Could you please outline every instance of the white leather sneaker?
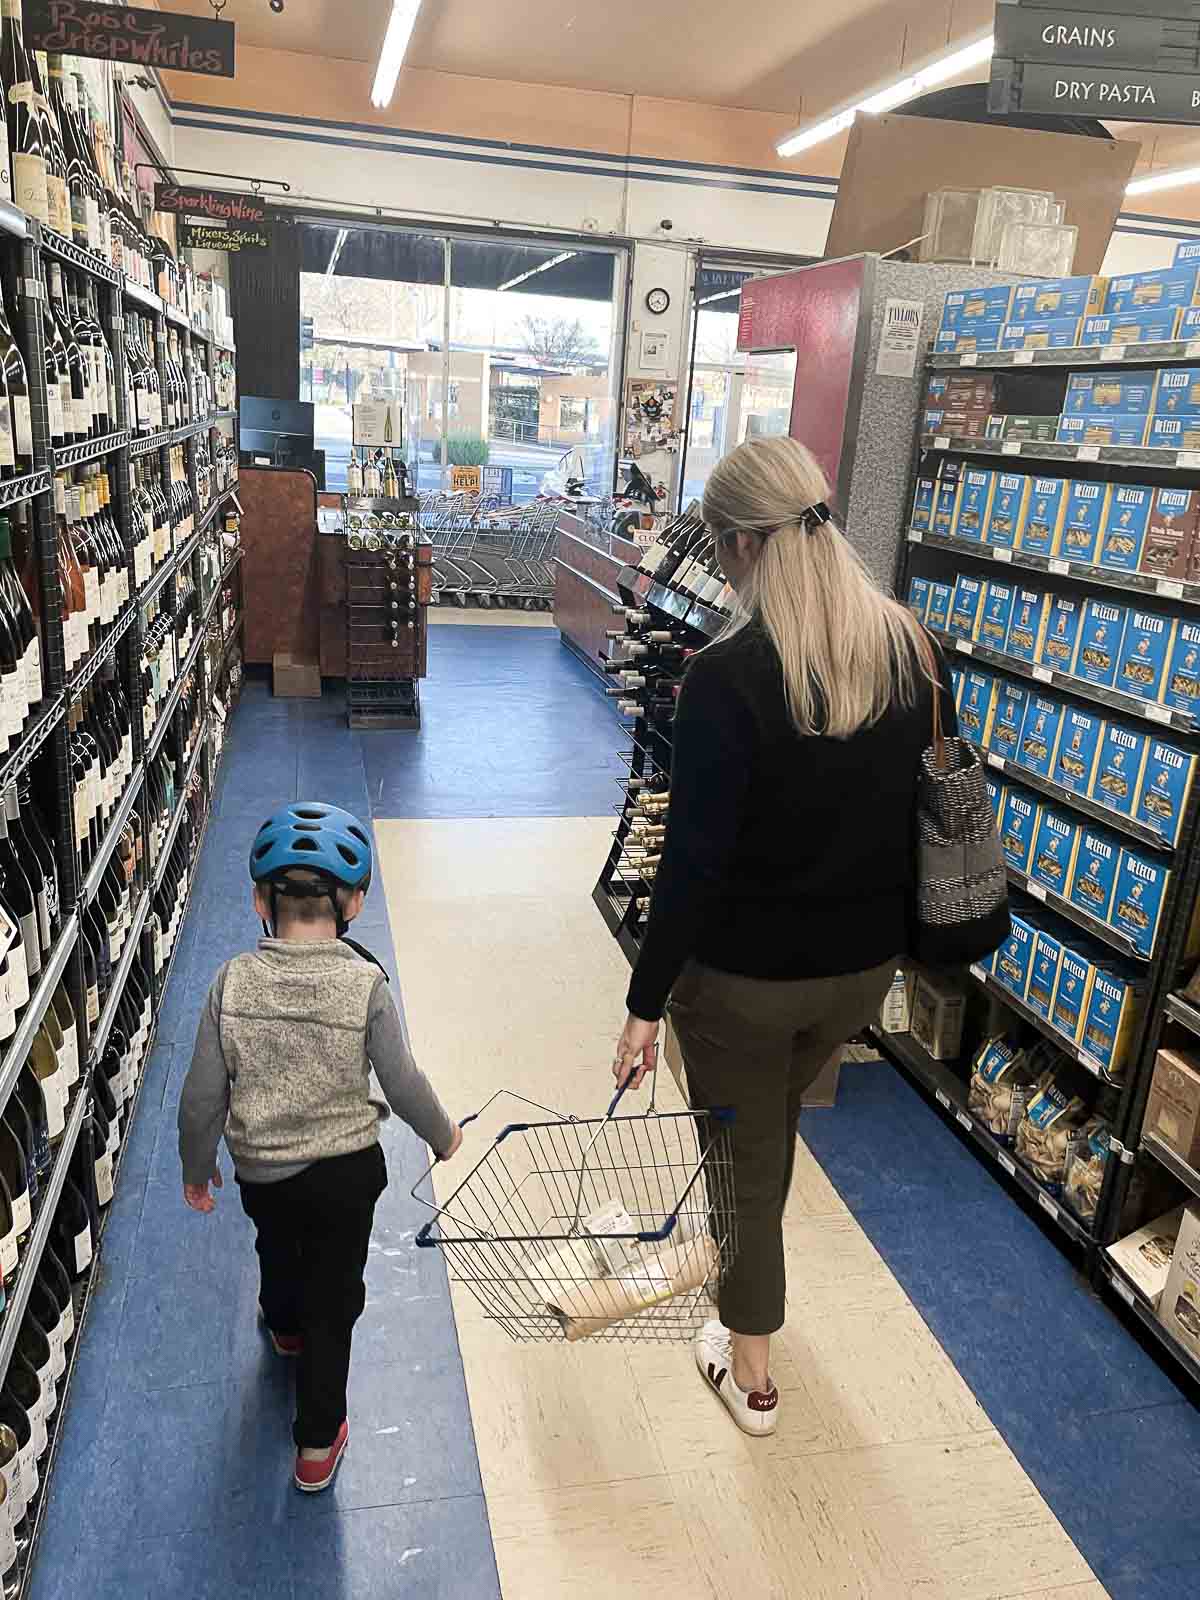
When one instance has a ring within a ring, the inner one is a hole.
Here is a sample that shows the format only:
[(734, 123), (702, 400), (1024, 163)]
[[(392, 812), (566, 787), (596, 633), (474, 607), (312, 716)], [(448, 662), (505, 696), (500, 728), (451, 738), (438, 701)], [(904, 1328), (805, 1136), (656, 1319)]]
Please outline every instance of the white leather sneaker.
[(731, 1338), (729, 1331), (716, 1319), (706, 1323), (696, 1337), (694, 1348), (696, 1363), (703, 1379), (719, 1397), (738, 1426), (747, 1434), (760, 1437), (772, 1434), (776, 1428), (779, 1394), (773, 1383), (768, 1392), (741, 1390), (734, 1381)]

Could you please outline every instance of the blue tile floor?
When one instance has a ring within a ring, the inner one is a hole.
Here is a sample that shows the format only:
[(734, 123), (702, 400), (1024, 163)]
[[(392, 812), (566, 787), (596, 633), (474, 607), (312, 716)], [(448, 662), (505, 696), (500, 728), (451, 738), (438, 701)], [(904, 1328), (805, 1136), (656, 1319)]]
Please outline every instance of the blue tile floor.
[[(196, 883), (104, 1244), (53, 1480), (32, 1592), (36, 1600), (77, 1597), (292, 1600), (298, 1596), (488, 1600), (499, 1588), (453, 1317), (441, 1259), (410, 1247), (422, 1217), (408, 1193), (423, 1155), (407, 1129), (385, 1129), (391, 1184), (380, 1206), (368, 1270), (368, 1307), (357, 1332), (351, 1408), (361, 1421), (334, 1491), (310, 1501), (291, 1490), (287, 1367), (271, 1356), (255, 1326), (256, 1276), (249, 1227), (230, 1191), (209, 1219), (185, 1211), (179, 1195), (173, 1116), (199, 1008), (216, 967), (257, 937), (244, 875), (249, 836), (269, 810), (286, 798), (320, 796), (375, 818), (601, 816), (611, 811), (619, 734), (594, 681), (548, 629), (441, 626), (432, 631), (421, 733), (357, 735), (346, 730), (338, 701), (275, 701), (253, 681), (233, 722)], [(1200, 1552), (1200, 1415), (963, 1145), (892, 1071), (869, 1066), (845, 1069), (838, 1114), (807, 1112), (803, 1132), (841, 1194), (1115, 1600), (1156, 1600), (1190, 1591)], [(377, 883), (356, 932), (394, 970), (386, 903)]]

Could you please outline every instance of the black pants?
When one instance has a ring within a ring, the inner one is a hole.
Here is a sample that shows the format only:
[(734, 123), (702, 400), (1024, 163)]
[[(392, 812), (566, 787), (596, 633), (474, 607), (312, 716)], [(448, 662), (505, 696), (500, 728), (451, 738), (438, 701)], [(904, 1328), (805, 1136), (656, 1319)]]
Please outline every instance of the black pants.
[(386, 1162), (378, 1142), (363, 1151), (316, 1162), (292, 1178), (266, 1185), (238, 1181), (243, 1207), (255, 1225), (261, 1276), (260, 1302), (267, 1325), (278, 1335), (301, 1335), (304, 1347), (298, 1363), (294, 1440), (298, 1448), (331, 1446), (347, 1413), (347, 1388), (353, 1328), (365, 1305), (364, 1275), (375, 1205), (387, 1184)]

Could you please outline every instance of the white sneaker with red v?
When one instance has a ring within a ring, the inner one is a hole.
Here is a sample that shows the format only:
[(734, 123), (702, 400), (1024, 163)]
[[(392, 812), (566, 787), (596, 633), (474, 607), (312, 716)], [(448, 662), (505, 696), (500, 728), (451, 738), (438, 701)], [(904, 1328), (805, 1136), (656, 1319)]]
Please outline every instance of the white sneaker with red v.
[(743, 1390), (734, 1381), (731, 1334), (719, 1321), (713, 1320), (706, 1323), (696, 1337), (694, 1348), (697, 1367), (708, 1386), (717, 1394), (739, 1427), (749, 1435), (766, 1437), (775, 1431), (779, 1398), (778, 1389), (772, 1383), (767, 1391)]

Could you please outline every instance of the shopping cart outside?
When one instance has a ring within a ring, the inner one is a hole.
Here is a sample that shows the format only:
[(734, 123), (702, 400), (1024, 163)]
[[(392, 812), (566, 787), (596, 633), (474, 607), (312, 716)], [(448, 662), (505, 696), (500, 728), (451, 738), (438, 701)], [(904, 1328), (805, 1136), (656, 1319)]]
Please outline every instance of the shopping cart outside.
[(627, 1342), (688, 1341), (713, 1314), (719, 1285), (737, 1250), (731, 1155), (731, 1111), (658, 1112), (653, 1098), (646, 1114), (616, 1115), (624, 1090), (617, 1091), (603, 1117), (577, 1119), (502, 1089), (461, 1125), (467, 1127), (504, 1096), (552, 1120), (511, 1122), (501, 1128), (490, 1148), (440, 1205), (425, 1197), (432, 1166), (412, 1189), (412, 1196), (436, 1214), (416, 1235), (417, 1246), (442, 1249), (452, 1281), (469, 1289), (486, 1314), (518, 1342), (597, 1339)]

